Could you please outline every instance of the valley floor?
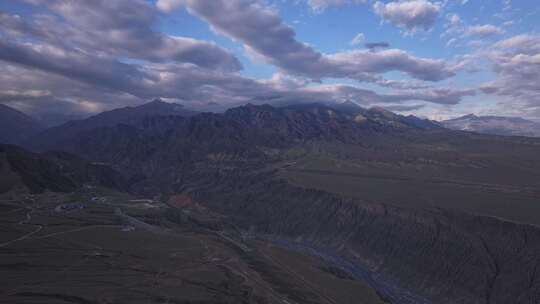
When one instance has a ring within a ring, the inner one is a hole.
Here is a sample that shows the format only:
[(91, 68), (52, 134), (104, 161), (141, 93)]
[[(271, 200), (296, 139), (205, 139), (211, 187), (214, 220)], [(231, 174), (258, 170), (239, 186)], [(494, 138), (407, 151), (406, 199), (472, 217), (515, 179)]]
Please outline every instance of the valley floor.
[(0, 199), (0, 267), (2, 271), (0, 302), (11, 303), (269, 303), (354, 303), (376, 304), (384, 303), (374, 290), (361, 280), (348, 276), (319, 258), (296, 252), (268, 242), (254, 240), (246, 242), (233, 233), (229, 235), (200, 226), (182, 216), (183, 220), (169, 218), (165, 214), (171, 214), (171, 207), (161, 202), (135, 201), (126, 195), (93, 189), (83, 193), (67, 194), (48, 193), (37, 195), (15, 194), (3, 195)]

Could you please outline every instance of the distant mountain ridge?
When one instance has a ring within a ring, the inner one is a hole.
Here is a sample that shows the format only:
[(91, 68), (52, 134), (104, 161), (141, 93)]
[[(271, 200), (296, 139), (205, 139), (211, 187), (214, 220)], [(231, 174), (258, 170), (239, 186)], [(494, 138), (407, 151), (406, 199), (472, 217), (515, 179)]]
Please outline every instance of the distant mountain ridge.
[(442, 127), (438, 122), (427, 119), (425, 119), (412, 115), (405, 116), (397, 114), (382, 107), (374, 107), (367, 109), (360, 106), (352, 101), (346, 101), (342, 103), (329, 103), (328, 106), (340, 111), (361, 114), (367, 118), (383, 123), (390, 124), (419, 128), (420, 129), (438, 129)]
[(469, 114), (458, 118), (447, 120), (441, 122), (443, 126), (450, 129), (497, 135), (514, 136), (540, 137), (540, 123), (527, 120), (522, 118), (516, 117), (486, 116), (477, 116), (473, 114)]
[(0, 103), (0, 143), (4, 143), (17, 144), (22, 142), (28, 138), (44, 129), (44, 127), (35, 119), (19, 111)]
[(163, 102), (159, 98), (153, 101), (136, 107), (128, 107), (120, 108), (98, 114), (82, 120), (74, 120), (58, 126), (50, 128), (27, 141), (26, 146), (33, 148), (41, 146), (52, 147), (54, 143), (62, 141), (88, 131), (105, 127), (112, 127), (120, 124), (135, 125), (139, 123), (146, 117), (161, 116), (183, 116), (188, 117), (199, 113), (185, 108), (179, 104)]
[[(117, 128), (120, 124), (133, 127), (130, 132), (134, 130), (153, 133), (157, 135), (168, 130), (175, 129), (175, 124), (183, 124), (188, 123), (186, 119), (191, 118), (190, 123), (205, 124), (209, 121), (218, 120), (224, 123), (233, 123), (242, 125), (233, 128), (245, 128), (264, 127), (263, 133), (273, 132), (272, 136), (278, 136), (282, 139), (301, 138), (314, 138), (314, 136), (325, 136), (328, 140), (333, 136), (337, 139), (347, 137), (351, 138), (357, 136), (353, 131), (354, 129), (367, 128), (381, 129), (388, 128), (400, 129), (407, 128), (428, 129), (441, 128), (436, 123), (411, 116), (401, 116), (380, 108), (365, 109), (352, 102), (348, 102), (340, 104), (297, 104), (288, 106), (276, 107), (269, 105), (247, 105), (229, 109), (223, 113), (200, 113), (184, 109), (181, 105), (166, 103), (159, 100), (154, 101), (137, 107), (128, 107), (101, 113), (83, 120), (73, 121), (47, 130), (34, 137), (28, 143), (28, 147), (42, 151), (62, 147), (67, 143), (88, 137), (93, 138), (90, 134), (104, 128), (115, 128), (117, 132), (126, 131), (130, 128)], [(248, 133), (254, 130), (238, 130), (237, 134)], [(337, 134), (347, 132), (347, 134)]]

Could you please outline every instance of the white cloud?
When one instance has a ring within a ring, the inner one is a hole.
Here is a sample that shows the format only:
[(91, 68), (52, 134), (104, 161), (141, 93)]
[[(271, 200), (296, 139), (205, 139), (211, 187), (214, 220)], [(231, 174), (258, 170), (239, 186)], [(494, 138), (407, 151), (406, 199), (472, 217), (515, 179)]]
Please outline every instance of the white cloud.
[(413, 56), (403, 50), (395, 49), (386, 49), (377, 51), (361, 50), (355, 50), (326, 55), (323, 60), (328, 63), (324, 67), (328, 69), (326, 72), (331, 77), (349, 77), (352, 79), (361, 79), (371, 76), (375, 80), (380, 79), (374, 75), (392, 71), (400, 71), (414, 78), (429, 81), (439, 81), (450, 77), (454, 75), (454, 71), (445, 61), (441, 60), (422, 58)]
[(447, 27), (452, 27), (459, 26), (461, 23), (461, 18), (456, 14), (455, 13), (447, 15), (447, 20), (448, 22)]
[(493, 35), (501, 35), (505, 33), (506, 32), (502, 29), (496, 26), (490, 24), (486, 24), (484, 25), (477, 25), (468, 27), (465, 31), (465, 34), (469, 36), (476, 36), (485, 37)]
[(487, 94), (493, 94), (508, 98), (512, 105), (519, 105), (522, 111), (536, 110), (536, 116), (540, 114), (540, 77), (540, 35), (526, 34), (521, 34), (495, 43), (492, 48), (487, 51), (485, 57), (493, 64), (493, 70), (498, 77), (493, 81), (486, 83), (481, 86), (482, 91)]
[(362, 33), (358, 33), (350, 42), (350, 44), (354, 46), (357, 45), (358, 45), (364, 41), (365, 37), (366, 36)]
[(48, 90), (0, 90), (0, 101), (23, 100), (37, 99), (40, 98), (47, 97), (51, 96), (51, 92)]
[(446, 45), (448, 47), (450, 47), (456, 44), (458, 40), (456, 38), (452, 38), (449, 40), (448, 41)]
[(398, 27), (403, 28), (410, 32), (415, 32), (421, 30), (430, 30), (434, 25), (438, 17), (441, 10), (441, 5), (436, 2), (431, 2), (427, 0), (398, 0), (386, 4), (382, 2), (378, 1), (373, 5), (374, 11), (378, 15), (384, 20), (389, 22)]
[(325, 78), (343, 78), (364, 81), (375, 81), (380, 78), (380, 74), (392, 71), (399, 71), (418, 79), (430, 81), (437, 81), (452, 77), (454, 73), (443, 60), (435, 60), (416, 57), (404, 51), (394, 49), (377, 52), (361, 51), (330, 54), (322, 54), (310, 46), (297, 40), (295, 31), (290, 27), (286, 25), (275, 11), (263, 6), (260, 1), (248, 0), (186, 0), (185, 4), (190, 12), (209, 23), (213, 30), (243, 44), (252, 53), (258, 54), (268, 63), (272, 64), (289, 73), (310, 78), (317, 80)]
[(522, 34), (497, 42), (495, 45), (495, 47), (503, 49), (513, 49), (519, 53), (531, 54), (540, 53), (540, 36), (536, 35), (526, 34)]
[(162, 11), (165, 12), (170, 12), (182, 6), (183, 2), (183, 0), (158, 0), (156, 3), (157, 8)]

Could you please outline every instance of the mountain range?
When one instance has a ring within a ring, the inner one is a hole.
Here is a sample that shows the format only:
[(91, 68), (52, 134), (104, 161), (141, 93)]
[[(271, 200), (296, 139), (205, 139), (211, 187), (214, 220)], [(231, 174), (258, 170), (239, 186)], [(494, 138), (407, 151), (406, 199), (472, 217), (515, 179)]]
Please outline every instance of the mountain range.
[(540, 137), (540, 123), (539, 123), (516, 117), (486, 116), (478, 116), (471, 114), (453, 119), (447, 120), (441, 122), (443, 126), (450, 129), (475, 132), (489, 134), (511, 136), (519, 136)]
[[(170, 110), (176, 106), (156, 101), (144, 106), (106, 112), (84, 120), (71, 122), (39, 133), (25, 143), (32, 152), (9, 146), (3, 148), (4, 167), (12, 178), (6, 184), (25, 188), (34, 193), (45, 193), (49, 190), (66, 191), (92, 184), (146, 198), (155, 198), (170, 204), (164, 213), (137, 210), (139, 227), (153, 231), (187, 222), (206, 234), (212, 233), (233, 244), (235, 256), (224, 261), (242, 261), (258, 272), (257, 279), (247, 276), (242, 280), (251, 286), (271, 285), (275, 299), (282, 297), (298, 303), (333, 303), (323, 295), (306, 293), (303, 288), (316, 291), (319, 287), (285, 288), (286, 270), (272, 271), (255, 248), (274, 246), (324, 261), (338, 277), (362, 282), (380, 296), (376, 303), (536, 303), (540, 294), (540, 228), (540, 208), (537, 203), (540, 196), (540, 139), (524, 137), (496, 136), (445, 129), (439, 123), (410, 116), (398, 115), (381, 108), (364, 109), (352, 103), (335, 105), (301, 104), (278, 107), (250, 104), (218, 113), (196, 113)], [(155, 237), (178, 230), (184, 238), (194, 227), (158, 232)], [(258, 298), (243, 302), (266, 303)], [(348, 284), (339, 280), (339, 289)], [(99, 172), (88, 169), (97, 165)]]
[[(186, 109), (181, 104), (169, 103), (157, 99), (149, 103), (134, 107), (126, 107), (104, 112), (85, 119), (74, 119), (61, 124), (54, 123), (52, 127), (46, 128), (50, 123), (35, 119), (19, 111), (4, 105), (0, 105), (0, 116), (1, 120), (0, 143), (16, 143), (20, 144), (25, 142), (34, 147), (40, 146), (45, 137), (47, 142), (58, 141), (78, 133), (102, 127), (113, 126), (120, 124), (133, 125), (141, 122), (143, 118), (155, 116), (177, 116), (188, 117), (196, 115), (197, 111)], [(376, 107), (369, 109), (364, 109), (354, 102), (347, 101), (342, 103), (336, 103), (318, 104), (340, 112), (349, 114), (366, 115), (373, 121), (378, 120), (384, 124), (407, 125), (425, 129), (444, 128), (488, 134), (510, 136), (519, 136), (540, 137), (540, 123), (516, 117), (486, 116), (478, 116), (471, 114), (460, 117), (439, 122), (421, 118), (412, 115), (406, 116), (398, 115), (384, 109)], [(293, 105), (287, 106), (280, 106), (280, 108), (292, 108), (309, 106), (309, 104)], [(38, 141), (31, 145), (30, 141)], [(357, 119), (363, 119), (359, 115)]]

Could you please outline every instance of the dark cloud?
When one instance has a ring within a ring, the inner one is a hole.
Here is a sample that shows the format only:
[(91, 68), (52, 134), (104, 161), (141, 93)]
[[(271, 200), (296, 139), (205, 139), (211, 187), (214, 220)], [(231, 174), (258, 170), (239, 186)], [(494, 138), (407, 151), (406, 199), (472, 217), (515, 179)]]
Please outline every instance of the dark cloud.
[(81, 52), (72, 51), (68, 51), (49, 45), (31, 45), (19, 43), (12, 43), (0, 38), (0, 60), (19, 64), (25, 66), (61, 75), (67, 78), (77, 79), (84, 82), (110, 89), (128, 91), (136, 90), (138, 83), (147, 76), (136, 66), (123, 63), (113, 59), (91, 56)]
[(154, 8), (145, 2), (138, 0), (129, 1), (121, 0), (70, 1), (66, 0), (50, 0), (46, 1), (32, 0), (47, 9), (50, 13), (46, 15), (38, 15), (31, 21), (26, 21), (16, 16), (0, 13), (0, 23), (2, 30), (13, 38), (37, 39), (44, 44), (49, 44), (67, 51), (72, 49), (83, 50), (89, 53), (146, 60), (154, 62), (182, 62), (195, 64), (202, 67), (230, 71), (237, 71), (241, 69), (241, 63), (229, 52), (213, 43), (197, 40), (191, 38), (166, 35), (153, 30), (157, 22), (157, 13)]
[[(186, 2), (191, 12), (208, 21), (215, 31), (222, 33), (244, 44), (247, 49), (282, 69), (272, 79), (256, 80), (245, 77), (237, 72), (241, 67), (237, 59), (226, 50), (212, 43), (184, 37), (174, 37), (154, 31), (158, 14), (153, 6), (139, 0), (79, 1), (57, 0), (26, 0), (41, 6), (40, 14), (27, 19), (0, 12), (0, 101), (42, 117), (65, 115), (74, 117), (127, 105), (139, 104), (157, 97), (166, 98), (200, 109), (220, 109), (252, 102), (265, 103), (318, 102), (353, 100), (364, 105), (421, 101), (443, 104), (454, 104), (475, 92), (468, 90), (435, 89), (420, 83), (384, 80), (380, 74), (391, 71), (400, 71), (420, 80), (436, 81), (450, 77), (455, 72), (444, 61), (416, 57), (402, 50), (388, 49), (375, 51), (357, 50), (332, 54), (323, 54), (296, 40), (294, 31), (283, 23), (275, 12), (257, 2), (245, 0), (191, 0)], [(308, 80), (327, 77), (353, 79), (373, 82), (396, 90), (385, 94), (346, 85), (314, 85)]]
[(368, 43), (365, 43), (365, 47), (368, 49), (372, 50), (384, 48), (389, 48), (390, 46), (390, 44), (386, 42), (372, 42)]
[(191, 38), (170, 36), (155, 31), (158, 13), (152, 5), (140, 0), (80, 1), (56, 0), (26, 0), (41, 7), (39, 13), (25, 19), (19, 16), (0, 12), (0, 102), (7, 102), (29, 112), (40, 114), (64, 110), (69, 113), (93, 112), (127, 104), (138, 103), (160, 95), (166, 89), (163, 84), (178, 85), (164, 79), (162, 69), (176, 67), (179, 73), (184, 69), (199, 70), (208, 70), (208, 74), (236, 72), (241, 68), (239, 61), (226, 50), (210, 42), (196, 40)]
[(328, 7), (335, 6), (342, 6), (348, 4), (363, 4), (367, 2), (369, 0), (306, 0), (308, 4), (312, 9), (315, 12), (321, 12), (328, 8)]

